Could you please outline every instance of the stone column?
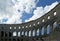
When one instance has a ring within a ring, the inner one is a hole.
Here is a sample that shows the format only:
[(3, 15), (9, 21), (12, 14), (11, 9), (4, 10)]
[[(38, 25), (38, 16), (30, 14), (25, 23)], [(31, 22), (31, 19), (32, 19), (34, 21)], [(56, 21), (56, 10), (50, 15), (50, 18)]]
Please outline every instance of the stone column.
[(50, 33), (54, 32), (53, 31), (53, 23), (51, 23), (50, 26)]

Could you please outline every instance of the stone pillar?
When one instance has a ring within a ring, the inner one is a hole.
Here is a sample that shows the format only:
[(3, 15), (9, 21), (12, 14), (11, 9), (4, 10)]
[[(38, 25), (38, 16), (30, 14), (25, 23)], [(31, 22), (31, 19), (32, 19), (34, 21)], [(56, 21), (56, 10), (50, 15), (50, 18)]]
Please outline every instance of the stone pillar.
[(53, 23), (51, 23), (50, 26), (50, 31), (52, 34), (53, 30)]
[(11, 29), (12, 37), (11, 36), (11, 41), (13, 41), (13, 29)]
[(35, 29), (35, 35), (37, 38), (37, 26)]
[(37, 25), (39, 26), (39, 37), (41, 37), (41, 33), (42, 27), (41, 25)]
[(33, 29), (31, 27), (31, 36), (32, 38), (32, 33)]

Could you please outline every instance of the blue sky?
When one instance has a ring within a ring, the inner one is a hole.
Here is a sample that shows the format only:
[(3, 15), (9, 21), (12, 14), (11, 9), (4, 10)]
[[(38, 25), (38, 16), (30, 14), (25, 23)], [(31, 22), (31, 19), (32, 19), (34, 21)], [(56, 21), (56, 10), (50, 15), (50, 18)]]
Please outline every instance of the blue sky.
[(40, 17), (49, 11), (55, 7), (53, 6), (56, 6), (60, 1), (60, 0), (24, 0), (26, 1), (22, 0), (5, 0), (7, 1), (3, 0), (0, 0), (0, 6), (1, 4), (0, 9), (0, 23), (5, 24), (3, 23), (7, 24), (5, 23), (10, 24), (16, 24), (20, 23), (18, 24), (31, 21), (36, 19)]
[[(58, 3), (60, 0), (39, 0), (39, 1), (36, 6), (39, 7), (41, 6), (44, 7), (47, 5), (51, 5), (53, 3), (57, 1)], [(28, 19), (33, 16), (33, 12), (32, 14), (28, 14), (24, 13), (22, 17), (23, 21), (21, 22), (25, 22), (26, 19)]]
[(45, 7), (46, 5), (50, 5), (55, 2), (58, 1), (59, 3), (60, 0), (39, 0), (38, 4), (37, 5), (37, 6), (41, 6)]

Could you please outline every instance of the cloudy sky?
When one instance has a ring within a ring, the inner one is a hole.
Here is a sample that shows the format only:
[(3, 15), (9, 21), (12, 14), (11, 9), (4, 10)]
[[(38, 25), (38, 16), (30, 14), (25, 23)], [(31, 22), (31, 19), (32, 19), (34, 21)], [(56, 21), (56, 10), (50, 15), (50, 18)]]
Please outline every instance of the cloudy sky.
[(31, 21), (36, 19), (40, 17), (48, 12), (56, 6), (60, 1), (60, 0), (0, 0), (0, 24), (18, 24)]

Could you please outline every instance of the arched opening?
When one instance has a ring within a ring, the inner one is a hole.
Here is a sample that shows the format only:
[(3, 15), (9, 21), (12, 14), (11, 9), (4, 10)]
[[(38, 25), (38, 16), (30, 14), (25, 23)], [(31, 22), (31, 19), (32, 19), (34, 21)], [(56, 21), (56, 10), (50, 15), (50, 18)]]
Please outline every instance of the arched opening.
[(27, 30), (25, 33), (25, 36), (27, 36)]
[(24, 26), (21, 27), (24, 28)]
[(56, 16), (56, 12), (54, 12), (54, 16)]
[(28, 26), (25, 27), (28, 28)]
[(24, 35), (24, 31), (22, 31), (21, 35)]
[(17, 36), (17, 32), (13, 32), (13, 36)]
[(31, 35), (31, 31), (29, 31), (29, 38)]
[(7, 31), (6, 33), (5, 31), (5, 37), (9, 36), (8, 35)]
[(21, 28), (19, 25), (19, 30)]
[(46, 21), (44, 20), (43, 18), (42, 22)]
[(10, 31), (9, 33), (9, 37), (12, 37), (12, 33)]
[(16, 29), (16, 27), (13, 28)]
[(47, 34), (50, 34), (50, 25), (48, 25), (47, 28)]
[(44, 35), (44, 26), (43, 26), (41, 31), (41, 35)]
[(50, 17), (49, 15), (47, 19), (50, 19)]
[(1, 37), (4, 37), (4, 31), (1, 31)]
[(20, 37), (20, 32), (18, 32), (18, 37)]
[(37, 36), (39, 36), (40, 32), (39, 34), (40, 30), (38, 28), (37, 31)]
[(28, 26), (31, 27), (31, 25)]
[(33, 30), (32, 36), (35, 36), (35, 30)]
[(36, 23), (39, 24), (39, 23), (40, 22)]
[(55, 30), (57, 26), (57, 22), (54, 22), (53, 25), (53, 30)]
[(12, 29), (12, 27), (9, 28)]

